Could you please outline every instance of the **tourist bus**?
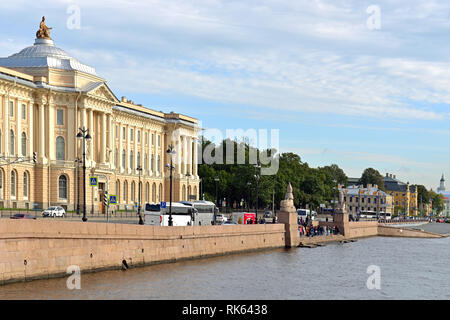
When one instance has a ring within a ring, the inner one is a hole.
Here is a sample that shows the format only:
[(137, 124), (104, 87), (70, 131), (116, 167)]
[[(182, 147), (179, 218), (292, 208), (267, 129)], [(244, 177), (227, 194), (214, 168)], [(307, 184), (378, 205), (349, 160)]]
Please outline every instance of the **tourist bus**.
[[(148, 203), (145, 205), (144, 216), (144, 224), (148, 225), (161, 226), (169, 226), (169, 217), (170, 203), (167, 203), (165, 208), (161, 208), (161, 204), (152, 204)], [(193, 220), (198, 210), (190, 206), (180, 203), (172, 203), (172, 218), (173, 226), (188, 226), (193, 225)]]
[(361, 211), (359, 214), (359, 218), (364, 219), (378, 219), (378, 215), (377, 212), (373, 211)]
[(315, 220), (316, 214), (315, 210), (314, 212), (313, 210), (311, 214), (311, 211), (308, 209), (297, 209), (298, 219), (298, 220), (302, 219), (304, 223), (305, 222), (307, 217), (312, 221)]
[(213, 202), (202, 200), (197, 200), (193, 202), (187, 201), (181, 201), (180, 203), (193, 207), (198, 211), (194, 213), (193, 221), (193, 225), (210, 225), (214, 224), (214, 220), (217, 213), (218, 209)]

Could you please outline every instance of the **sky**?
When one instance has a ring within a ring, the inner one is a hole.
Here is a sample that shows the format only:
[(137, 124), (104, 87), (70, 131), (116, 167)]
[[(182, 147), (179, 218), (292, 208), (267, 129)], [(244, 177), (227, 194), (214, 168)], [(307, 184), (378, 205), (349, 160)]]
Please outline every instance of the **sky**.
[(82, 62), (93, 67), (118, 97), (124, 96), (149, 108), (166, 112), (174, 111), (198, 118), (205, 129), (218, 128), (225, 134), (227, 129), (278, 129), (280, 152), (295, 152), (312, 167), (337, 164), (351, 177), (360, 177), (365, 168), (373, 167), (383, 175), (388, 172), (396, 175), (399, 180), (437, 189), (442, 173), (450, 180), (450, 40), (450, 2), (431, 0), (366, 1), (358, 0), (152, 0), (145, 1), (129, 0), (51, 0), (2, 0), (0, 4), (0, 56), (5, 57), (33, 44), (41, 18), (44, 14), (55, 44)]

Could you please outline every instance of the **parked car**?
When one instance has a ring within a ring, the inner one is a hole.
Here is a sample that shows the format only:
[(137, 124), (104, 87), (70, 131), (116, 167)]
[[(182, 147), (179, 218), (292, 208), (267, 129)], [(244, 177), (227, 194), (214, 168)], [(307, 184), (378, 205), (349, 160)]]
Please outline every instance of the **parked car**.
[(17, 213), (10, 217), (10, 219), (36, 219), (36, 216), (32, 214), (26, 213)]
[(217, 214), (216, 217), (216, 223), (222, 224), (224, 223), (228, 220), (225, 216), (221, 214)]
[(265, 218), (271, 218), (273, 216), (272, 211), (268, 211), (264, 212), (263, 218), (264, 217)]
[(64, 208), (63, 208), (59, 206), (52, 206), (42, 212), (42, 216), (45, 217), (64, 217), (66, 213)]
[(222, 225), (239, 225), (235, 222), (230, 220), (228, 220), (224, 222), (223, 221)]
[(442, 218), (438, 218), (437, 220), (436, 218), (436, 223), (444, 223), (444, 220)]

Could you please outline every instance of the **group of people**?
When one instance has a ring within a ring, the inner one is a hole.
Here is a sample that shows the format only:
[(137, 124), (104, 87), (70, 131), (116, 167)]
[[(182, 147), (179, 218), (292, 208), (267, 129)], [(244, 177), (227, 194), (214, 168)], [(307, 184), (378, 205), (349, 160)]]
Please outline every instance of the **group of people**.
[(299, 222), (299, 231), (300, 237), (304, 236), (309, 237), (317, 236), (321, 236), (325, 235), (326, 236), (339, 234), (339, 230), (337, 226), (313, 226), (311, 222), (307, 218), (305, 222), (304, 223), (302, 219)]

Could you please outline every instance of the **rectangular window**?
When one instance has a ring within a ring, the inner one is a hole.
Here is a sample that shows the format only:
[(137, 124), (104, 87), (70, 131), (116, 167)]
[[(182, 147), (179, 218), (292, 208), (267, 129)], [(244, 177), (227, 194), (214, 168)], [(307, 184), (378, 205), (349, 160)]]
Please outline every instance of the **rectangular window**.
[(133, 141), (133, 129), (130, 129), (130, 141)]
[(161, 143), (160, 139), (160, 135), (158, 135), (157, 138), (157, 142), (158, 142), (157, 146), (160, 147), (160, 141)]
[(122, 139), (125, 140), (126, 138), (126, 129), (124, 126), (122, 129)]
[(26, 105), (24, 104), (22, 104), (22, 119), (25, 120), (26, 120)]
[(138, 130), (137, 133), (137, 142), (140, 143), (140, 130)]
[(148, 145), (148, 134), (146, 131), (145, 136), (145, 145)]
[(10, 101), (9, 106), (9, 116), (12, 117), (14, 116), (14, 102), (12, 101)]
[(153, 146), (154, 144), (154, 134), (152, 133), (151, 138), (151, 142)]
[(118, 127), (119, 126), (115, 125), (115, 137), (117, 140), (118, 136)]
[(64, 110), (60, 109), (57, 109), (57, 125), (64, 125)]

